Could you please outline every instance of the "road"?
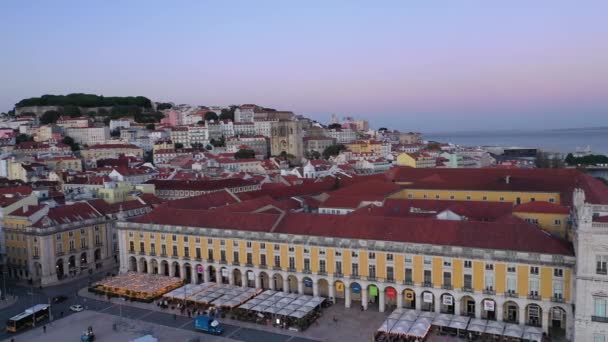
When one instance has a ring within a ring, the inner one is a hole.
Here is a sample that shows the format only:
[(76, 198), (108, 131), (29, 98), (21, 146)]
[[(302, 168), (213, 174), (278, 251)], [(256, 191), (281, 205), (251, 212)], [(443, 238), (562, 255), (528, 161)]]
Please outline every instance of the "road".
[[(7, 282), (7, 286), (10, 290), (9, 293), (18, 295), (20, 300), (12, 306), (0, 311), (0, 321), (5, 322), (11, 317), (22, 312), (33, 304), (46, 303), (54, 296), (63, 295), (69, 297), (66, 301), (52, 305), (52, 314), (55, 320), (74, 314), (68, 307), (74, 304), (81, 304), (91, 310), (142, 321), (181, 329), (194, 330), (193, 319), (182, 316), (175, 317), (171, 314), (125, 305), (120, 305), (94, 299), (81, 297), (77, 295), (79, 288), (85, 287), (90, 279), (84, 278), (59, 285), (40, 289), (22, 286)], [(224, 324), (225, 330), (224, 337), (249, 342), (259, 341), (278, 342), (316, 342), (314, 340), (266, 331)], [(14, 334), (1, 330), (0, 335), (0, 340), (18, 336), (20, 333)]]

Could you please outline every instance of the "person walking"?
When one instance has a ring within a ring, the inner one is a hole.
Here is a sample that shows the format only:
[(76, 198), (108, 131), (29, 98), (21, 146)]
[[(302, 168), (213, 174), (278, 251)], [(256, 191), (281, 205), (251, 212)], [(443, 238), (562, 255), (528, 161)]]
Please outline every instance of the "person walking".
[(43, 328), (43, 333), (46, 333), (46, 325), (44, 325)]

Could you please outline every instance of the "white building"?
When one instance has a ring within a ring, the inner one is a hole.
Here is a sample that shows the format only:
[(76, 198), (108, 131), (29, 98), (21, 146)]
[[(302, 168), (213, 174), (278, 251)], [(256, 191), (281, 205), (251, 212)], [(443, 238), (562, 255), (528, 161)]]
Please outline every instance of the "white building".
[(235, 123), (234, 124), (234, 134), (237, 135), (246, 135), (250, 136), (252, 135), (256, 135), (255, 130), (255, 126), (253, 122), (237, 122)]
[(277, 122), (279, 120), (261, 120), (259, 121), (254, 121), (254, 134), (259, 135), (261, 135), (267, 137), (271, 137), (271, 131), (273, 122)]
[(128, 118), (118, 118), (120, 119), (111, 120), (109, 126), (111, 131), (121, 128), (130, 128), (130, 126), (133, 121), (132, 119)]
[(234, 117), (235, 123), (246, 122), (253, 122), (254, 120), (254, 116), (255, 110), (257, 106), (256, 106), (252, 104), (247, 104), (239, 106), (235, 110)]
[(66, 128), (65, 131), (66, 135), (74, 139), (75, 142), (82, 145), (88, 145), (103, 144), (110, 139), (110, 131), (108, 126), (104, 126), (102, 127), (78, 127)]
[(328, 131), (328, 135), (333, 138), (336, 139), (336, 143), (341, 144), (348, 143), (352, 142), (356, 140), (356, 132), (350, 129), (336, 128), (338, 129), (331, 129)]

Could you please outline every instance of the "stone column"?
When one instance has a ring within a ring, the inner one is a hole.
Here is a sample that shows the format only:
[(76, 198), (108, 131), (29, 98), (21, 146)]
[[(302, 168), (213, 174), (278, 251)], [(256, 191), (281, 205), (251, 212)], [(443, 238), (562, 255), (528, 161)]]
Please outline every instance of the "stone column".
[(147, 264), (148, 274), (154, 274), (154, 268), (151, 261), (147, 261)]
[(205, 282), (209, 282), (210, 278), (209, 270), (209, 266), (208, 266), (203, 269), (203, 281)]
[(244, 288), (246, 288), (248, 283), (247, 272), (248, 271), (245, 271), (241, 273), (241, 282), (242, 282), (241, 286)]
[(313, 296), (317, 296), (319, 295), (318, 282), (315, 280), (313, 280)]
[(192, 284), (196, 285), (198, 281), (198, 271), (196, 270), (196, 266), (191, 266), (191, 284)]
[(283, 280), (283, 292), (288, 293), (289, 293), (289, 281), (288, 277), (284, 277)]
[(454, 304), (453, 302), (454, 308), (454, 314), (457, 315), (461, 315), (460, 300), (457, 300), (455, 297), (454, 299)]
[(169, 276), (172, 277), (176, 276), (175, 275), (175, 268), (173, 264), (172, 263), (168, 263), (169, 272)]
[(518, 316), (520, 326), (521, 325), (525, 325), (526, 320), (525, 315), (525, 306), (521, 305), (520, 304)]
[(383, 290), (378, 289), (379, 308), (379, 312), (384, 312), (385, 310), (385, 291)]
[(502, 322), (503, 320), (503, 309), (504, 309), (502, 305), (499, 307), (497, 302), (495, 308), (495, 313), (496, 319), (498, 322)]
[(335, 303), (335, 284), (331, 284), (331, 282), (328, 286), (328, 290), (329, 300), (333, 302), (331, 303)]
[(269, 279), (269, 289), (271, 290), (275, 290), (275, 280), (274, 276), (270, 276)]
[(262, 285), (261, 287), (261, 273), (260, 275), (259, 273), (255, 275), (255, 288), (257, 289), (261, 289)]
[(233, 270), (229, 270), (228, 273), (229, 271), (228, 275), (228, 279), (229, 285), (234, 285), (234, 274)]
[(223, 278), (221, 269), (216, 269), (216, 283), (219, 284), (217, 285), (222, 284), (222, 278)]
[(302, 279), (298, 279), (298, 294), (303, 294), (304, 290), (304, 283)]
[(545, 334), (548, 334), (549, 330), (549, 309), (543, 309), (542, 312), (542, 318), (541, 316), (542, 322), (542, 329)]
[(368, 306), (368, 298), (367, 287), (364, 288), (362, 285), (361, 292), (361, 302), (364, 309), (365, 310), (367, 310)]
[(185, 265), (181, 265), (180, 268), (180, 277), (182, 280), (186, 280), (187, 279), (186, 274), (186, 269)]
[(433, 310), (434, 312), (439, 313), (440, 313), (441, 309), (441, 296), (436, 296), (438, 297), (434, 297)]
[(416, 296), (419, 298), (414, 297), (415, 299), (415, 310), (420, 311), (422, 306), (423, 298), (422, 296)]
[(403, 301), (404, 299), (402, 291), (397, 293), (397, 299), (396, 297), (397, 303), (397, 308), (403, 308)]
[[(128, 251), (127, 242), (125, 236), (126, 235), (125, 231), (117, 230), (119, 249), (119, 253), (120, 273), (127, 273), (129, 265), (128, 264)], [(87, 260), (90, 265), (90, 267), (94, 269), (95, 264), (94, 257), (94, 253), (91, 253), (91, 259)], [(93, 248), (93, 247), (89, 238), (88, 248)], [(88, 231), (88, 235), (91, 236), (92, 234), (89, 228)]]
[(482, 300), (477, 303), (476, 302), (475, 309), (475, 318), (481, 319), (481, 312), (484, 304)]
[(351, 306), (351, 291), (350, 287), (346, 287), (346, 284), (344, 289), (345, 293), (345, 306), (346, 308), (350, 308)]

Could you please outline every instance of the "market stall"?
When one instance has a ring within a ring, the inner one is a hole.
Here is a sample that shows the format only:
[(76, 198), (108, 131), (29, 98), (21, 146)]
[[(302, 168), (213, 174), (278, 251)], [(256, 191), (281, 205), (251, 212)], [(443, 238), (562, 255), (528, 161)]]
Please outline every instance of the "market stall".
[(178, 278), (152, 274), (143, 273), (127, 272), (113, 277), (109, 277), (95, 283), (89, 288), (90, 292), (105, 294), (111, 297), (122, 297), (128, 300), (132, 300), (150, 302), (166, 293), (171, 291), (183, 285), (183, 281)]

